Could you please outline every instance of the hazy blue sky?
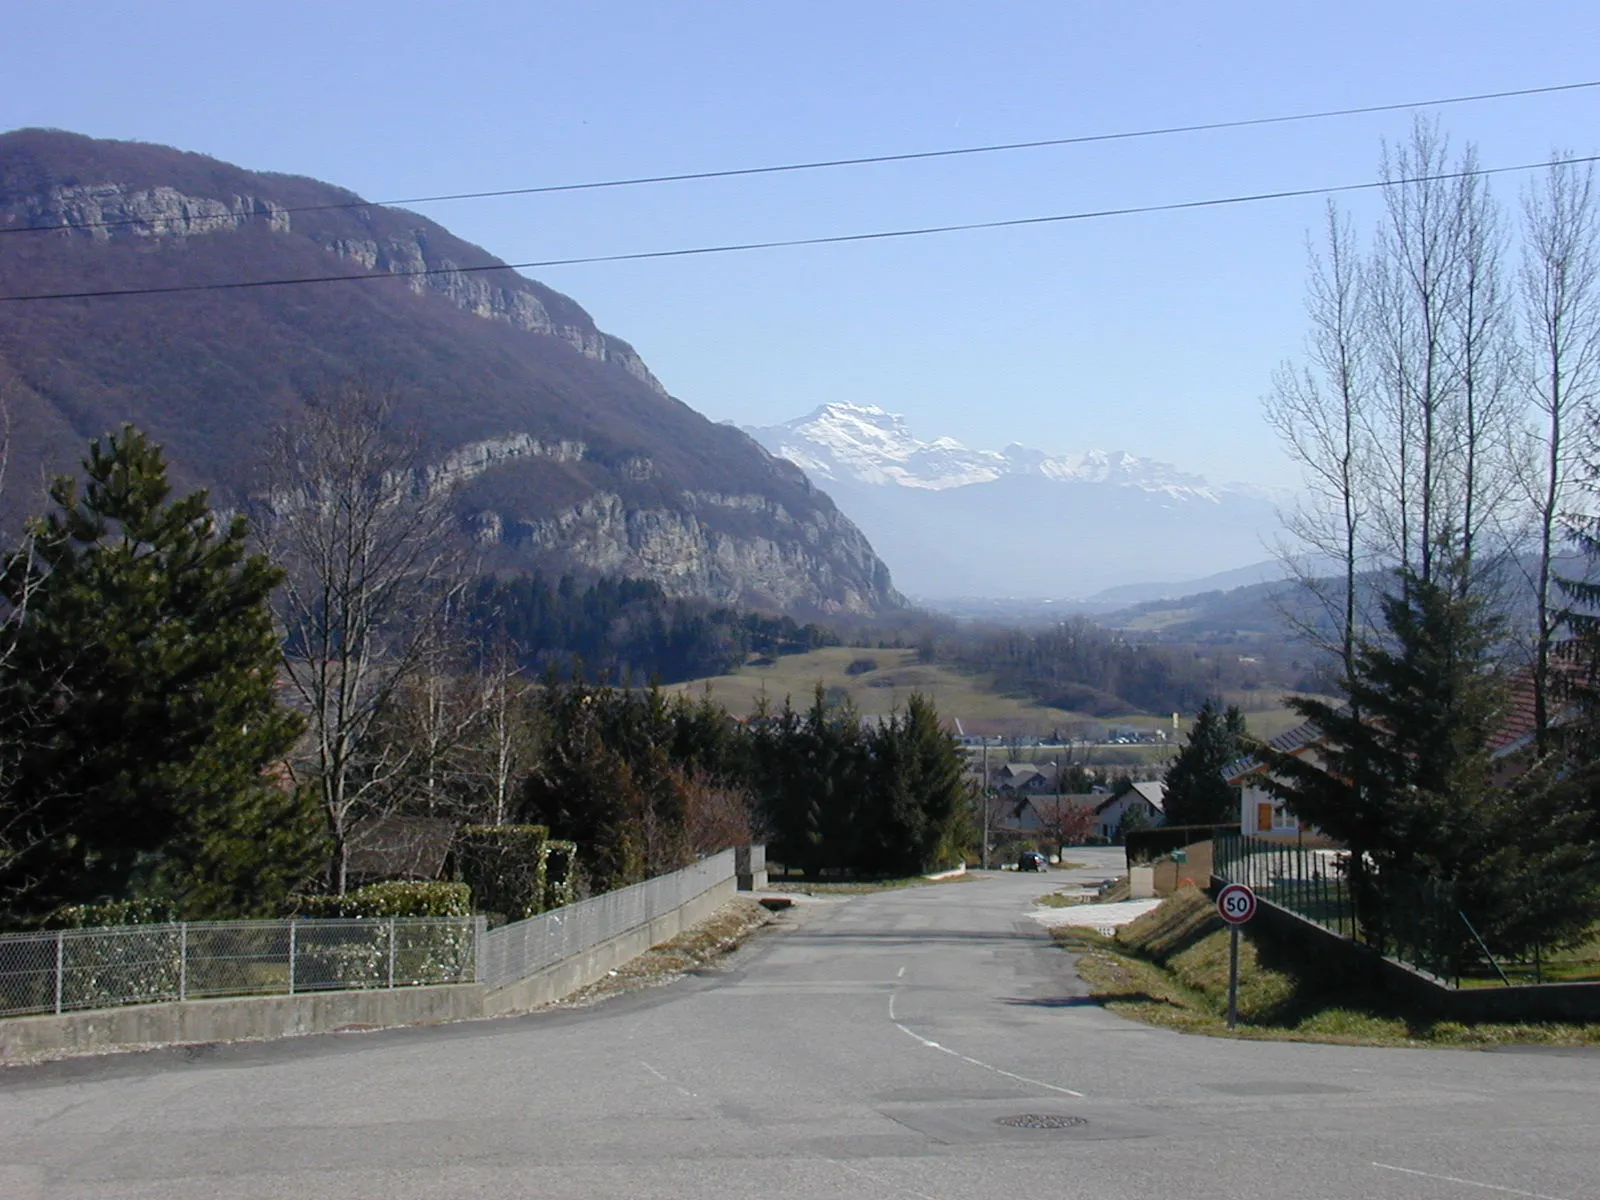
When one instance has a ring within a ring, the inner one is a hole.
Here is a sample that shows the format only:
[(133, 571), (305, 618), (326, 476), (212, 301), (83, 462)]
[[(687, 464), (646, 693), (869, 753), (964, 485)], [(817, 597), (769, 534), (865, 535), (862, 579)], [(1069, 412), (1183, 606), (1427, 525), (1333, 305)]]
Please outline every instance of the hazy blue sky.
[[(252, 167), (313, 175), (377, 199), (1008, 142), (1600, 80), (1600, 6), (1592, 1), (1344, 0), (1339, 3), (950, 3), (936, 2), (672, 3), (176, 2), (50, 2), (9, 6), (0, 45), (0, 128), (36, 125), (172, 144)], [(875, 403), (906, 414), (917, 432), (995, 448), (1014, 439), (1049, 450), (1129, 449), (1222, 479), (1287, 482), (1292, 476), (1258, 413), (1273, 367), (1301, 343), (1304, 240), (1323, 203), (1312, 199), (875, 243), (537, 271), (588, 308), (604, 328), (632, 341), (672, 392), (712, 418), (775, 424), (831, 399)], [(1371, 180), (1383, 139), (1404, 137), (1411, 117), (1397, 113), (1303, 124), (810, 173), (426, 206), (418, 209), (509, 261), (982, 221)], [(1442, 109), (1444, 126), (1492, 166), (1542, 160), (1555, 146), (1590, 153), (1600, 144), (1600, 89)], [(1519, 180), (1494, 185), (1513, 204)], [(1348, 202), (1365, 223), (1374, 201)]]

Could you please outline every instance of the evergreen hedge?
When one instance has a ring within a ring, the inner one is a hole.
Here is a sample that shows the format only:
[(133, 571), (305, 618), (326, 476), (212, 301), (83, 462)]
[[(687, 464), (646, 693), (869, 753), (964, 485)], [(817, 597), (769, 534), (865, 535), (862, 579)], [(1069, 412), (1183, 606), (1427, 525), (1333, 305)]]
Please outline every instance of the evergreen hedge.
[(284, 915), (310, 919), (319, 918), (453, 917), (472, 915), (472, 890), (464, 883), (396, 880), (371, 884), (342, 895), (297, 895), (290, 897)]
[(458, 873), (469, 888), (478, 911), (500, 914), (509, 922), (524, 919), (551, 908), (547, 891), (547, 866), (551, 842), (548, 827), (537, 825), (467, 826), (459, 830), (453, 847)]

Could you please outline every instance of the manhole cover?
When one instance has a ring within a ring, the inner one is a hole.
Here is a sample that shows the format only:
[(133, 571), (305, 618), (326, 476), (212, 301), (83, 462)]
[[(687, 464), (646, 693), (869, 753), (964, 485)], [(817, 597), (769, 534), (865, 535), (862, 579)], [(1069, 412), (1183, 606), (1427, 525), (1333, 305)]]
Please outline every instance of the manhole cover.
[(1015, 1128), (1049, 1130), (1079, 1127), (1088, 1123), (1085, 1118), (1070, 1115), (1056, 1114), (1022, 1114), (997, 1118), (996, 1124)]

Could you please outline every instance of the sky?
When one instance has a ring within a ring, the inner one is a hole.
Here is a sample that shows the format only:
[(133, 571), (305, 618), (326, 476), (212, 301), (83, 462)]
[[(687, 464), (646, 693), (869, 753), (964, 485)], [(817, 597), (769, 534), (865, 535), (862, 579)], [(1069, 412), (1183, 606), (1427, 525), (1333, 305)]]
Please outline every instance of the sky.
[[(0, 45), (0, 128), (47, 126), (198, 150), (246, 167), (314, 176), (377, 200), (914, 152), (1293, 114), (1600, 81), (1600, 7), (1591, 0), (1136, 3), (807, 0), (803, 3), (458, 3), (276, 0), (271, 4), (54, 0), (9, 8)], [(1324, 198), (1308, 198), (871, 242), (564, 267), (528, 272), (579, 301), (604, 329), (633, 343), (670, 392), (713, 419), (773, 425), (839, 400), (902, 412), (916, 435), (996, 449), (1014, 441), (1049, 451), (1127, 450), (1223, 481), (1292, 485), (1297, 475), (1260, 415), (1275, 366), (1301, 352), (1307, 238), (1323, 218)], [(503, 260), (520, 262), (1023, 218), (1357, 183), (1375, 179), (1382, 145), (1406, 137), (1414, 114), (1393, 113), (850, 168), (413, 206)], [(1600, 150), (1600, 87), (1421, 110), (1493, 168)], [(1361, 229), (1377, 220), (1377, 197), (1361, 192), (1339, 200)], [(1521, 176), (1493, 184), (1514, 216)]]

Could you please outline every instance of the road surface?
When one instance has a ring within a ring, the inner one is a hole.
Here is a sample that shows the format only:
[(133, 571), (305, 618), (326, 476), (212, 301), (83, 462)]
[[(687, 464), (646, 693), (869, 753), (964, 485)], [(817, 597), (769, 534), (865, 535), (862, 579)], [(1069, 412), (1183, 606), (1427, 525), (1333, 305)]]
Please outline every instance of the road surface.
[(1252, 1200), (1441, 1200), (1453, 1197), (1600, 1198), (1600, 1056), (1589, 1050), (1498, 1052), (1400, 1050), (1247, 1042), (1187, 1036), (1128, 1023), (1086, 1001), (1067, 959), (1025, 915), (1033, 898), (1063, 877), (1007, 874), (807, 905), (785, 927), (765, 932), (720, 970), (595, 1006), (488, 1023), (83, 1060), (0, 1072), (0, 1198), (440, 1200), (457, 1197), (632, 1198), (1077, 1197), (1111, 1200), (1197, 1196)]

